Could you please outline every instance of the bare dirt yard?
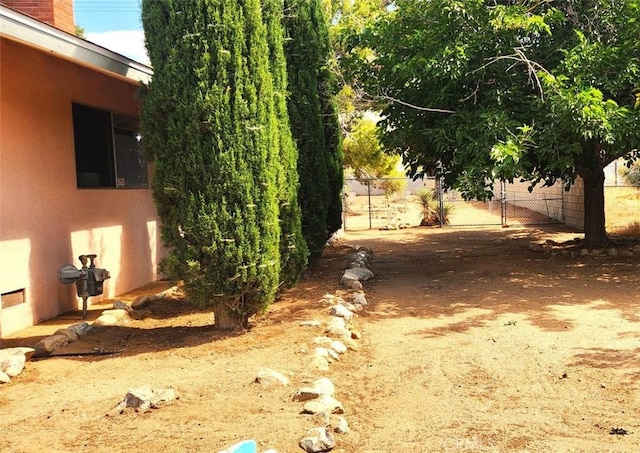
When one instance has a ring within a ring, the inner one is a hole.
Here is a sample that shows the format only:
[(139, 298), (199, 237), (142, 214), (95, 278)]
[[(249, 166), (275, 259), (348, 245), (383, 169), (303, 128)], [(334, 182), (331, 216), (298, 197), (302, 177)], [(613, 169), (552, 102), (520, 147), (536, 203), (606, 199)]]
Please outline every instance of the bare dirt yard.
[[(0, 452), (217, 452), (240, 440), (255, 438), (261, 452), (271, 448), (281, 453), (301, 452), (297, 442), (319, 420), (301, 413), (303, 403), (292, 401), (293, 393), (322, 376), (332, 379), (351, 431), (336, 435), (335, 452), (363, 453), (475, 451), (504, 452), (640, 452), (640, 256), (588, 256), (552, 255), (530, 250), (531, 241), (569, 241), (577, 235), (564, 229), (516, 228), (371, 230), (347, 233), (338, 246), (328, 248), (322, 261), (310, 270), (297, 287), (289, 291), (263, 315), (254, 319), (252, 329), (244, 334), (224, 335), (211, 329), (212, 314), (195, 310), (179, 297), (153, 302), (146, 319), (127, 320), (113, 327), (99, 327), (48, 358), (29, 361), (24, 371), (0, 388)], [(324, 372), (310, 366), (315, 337), (323, 335), (324, 326), (303, 325), (310, 320), (328, 321), (328, 307), (318, 301), (327, 293), (349, 297), (339, 283), (354, 245), (368, 246), (375, 252), (370, 268), (377, 276), (363, 285), (369, 304), (351, 323), (363, 336), (356, 340), (359, 350), (346, 352)], [(129, 389), (144, 386), (176, 389), (178, 400), (143, 413), (128, 409), (120, 414), (112, 412)], [(32, 345), (45, 335), (81, 320), (77, 312), (34, 327), (1, 342), (3, 347)], [(257, 371), (266, 366), (290, 377), (289, 386), (254, 384)], [(120, 298), (129, 303), (137, 294), (158, 292), (170, 284), (160, 282)], [(90, 307), (90, 320), (110, 306), (107, 302)]]

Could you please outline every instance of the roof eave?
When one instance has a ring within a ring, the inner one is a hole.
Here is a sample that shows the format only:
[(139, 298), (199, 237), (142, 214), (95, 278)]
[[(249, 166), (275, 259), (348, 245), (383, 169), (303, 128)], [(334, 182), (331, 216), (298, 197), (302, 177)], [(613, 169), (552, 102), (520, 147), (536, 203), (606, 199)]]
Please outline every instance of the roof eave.
[(60, 57), (100, 71), (120, 76), (135, 82), (148, 84), (152, 79), (153, 71), (151, 67), (135, 61), (105, 48), (70, 34), (4, 6), (0, 4), (0, 36), (16, 41), (37, 49), (55, 54)]

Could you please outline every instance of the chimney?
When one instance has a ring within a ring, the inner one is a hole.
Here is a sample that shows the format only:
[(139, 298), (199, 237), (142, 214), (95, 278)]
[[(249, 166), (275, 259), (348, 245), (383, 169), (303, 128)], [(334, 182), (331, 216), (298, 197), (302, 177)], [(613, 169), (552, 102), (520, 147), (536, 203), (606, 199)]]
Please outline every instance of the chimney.
[(75, 34), (76, 30), (75, 26), (73, 4), (73, 0), (0, 0), (1, 3), (10, 8), (39, 20), (71, 34)]

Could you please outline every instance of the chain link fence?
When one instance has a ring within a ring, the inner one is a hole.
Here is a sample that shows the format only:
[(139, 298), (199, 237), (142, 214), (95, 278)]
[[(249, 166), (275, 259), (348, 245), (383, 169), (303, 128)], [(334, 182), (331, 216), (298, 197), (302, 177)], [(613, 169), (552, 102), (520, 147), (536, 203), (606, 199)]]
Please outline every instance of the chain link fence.
[(616, 232), (629, 228), (629, 226), (640, 224), (640, 187), (628, 185), (608, 185), (604, 187), (605, 203), (605, 218), (607, 231)]
[(344, 230), (379, 229), (395, 229), (420, 225), (422, 218), (422, 205), (420, 201), (420, 191), (433, 190), (440, 204), (440, 212), (447, 212), (447, 223), (452, 226), (479, 226), (502, 225), (533, 225), (557, 223), (563, 222), (563, 198), (562, 187), (539, 188), (529, 192), (525, 185), (500, 183), (495, 189), (492, 199), (484, 202), (464, 200), (457, 191), (443, 191), (435, 178), (414, 179), (406, 178), (370, 178), (366, 179), (346, 178), (345, 183), (343, 212)]

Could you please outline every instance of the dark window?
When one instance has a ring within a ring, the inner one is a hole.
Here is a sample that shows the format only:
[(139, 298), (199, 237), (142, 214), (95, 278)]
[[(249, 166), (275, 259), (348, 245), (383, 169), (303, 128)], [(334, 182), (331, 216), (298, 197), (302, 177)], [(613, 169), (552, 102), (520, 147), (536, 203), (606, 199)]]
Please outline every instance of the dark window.
[(143, 154), (137, 120), (126, 116), (74, 103), (72, 104), (74, 132), (77, 184), (78, 188), (98, 187), (147, 188), (148, 184), (145, 158)]

